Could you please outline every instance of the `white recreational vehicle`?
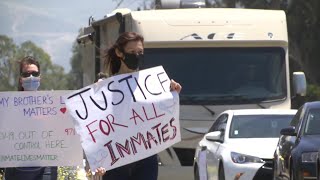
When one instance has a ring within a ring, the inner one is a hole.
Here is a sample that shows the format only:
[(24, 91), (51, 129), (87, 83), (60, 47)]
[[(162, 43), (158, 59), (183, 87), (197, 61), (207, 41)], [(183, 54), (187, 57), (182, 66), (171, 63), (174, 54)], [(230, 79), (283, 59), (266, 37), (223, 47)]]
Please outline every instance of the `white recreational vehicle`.
[(82, 51), (84, 58), (84, 85), (92, 84), (97, 73), (101, 71), (103, 67), (102, 51), (112, 45), (120, 33), (127, 31), (134, 31), (143, 35), (145, 39), (145, 55), (144, 68), (162, 65), (169, 76), (182, 84), (183, 89), (180, 95), (180, 118), (182, 141), (159, 154), (159, 164), (160, 168), (159, 179), (193, 179), (193, 173), (192, 166), (196, 144), (202, 136), (191, 132), (198, 129), (208, 129), (212, 124), (218, 114), (227, 109), (263, 108), (280, 109), (291, 109), (291, 97), (297, 94), (304, 95), (306, 90), (306, 81), (303, 72), (297, 72), (290, 76), (289, 71), (287, 26), (285, 12), (278, 10), (221, 9), (213, 8), (197, 8), (195, 9), (168, 9), (139, 11), (121, 10), (116, 10), (113, 15), (95, 21), (91, 19), (89, 24), (78, 38), (78, 42), (84, 44)]

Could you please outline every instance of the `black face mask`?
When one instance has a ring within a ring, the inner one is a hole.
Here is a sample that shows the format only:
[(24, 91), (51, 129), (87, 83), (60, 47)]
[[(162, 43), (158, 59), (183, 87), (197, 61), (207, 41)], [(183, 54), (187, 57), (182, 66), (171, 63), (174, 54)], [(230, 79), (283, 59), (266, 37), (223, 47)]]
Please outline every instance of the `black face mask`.
[(124, 53), (124, 57), (123, 61), (127, 66), (128, 68), (132, 70), (136, 70), (141, 66), (143, 59), (144, 55), (142, 54), (138, 54)]

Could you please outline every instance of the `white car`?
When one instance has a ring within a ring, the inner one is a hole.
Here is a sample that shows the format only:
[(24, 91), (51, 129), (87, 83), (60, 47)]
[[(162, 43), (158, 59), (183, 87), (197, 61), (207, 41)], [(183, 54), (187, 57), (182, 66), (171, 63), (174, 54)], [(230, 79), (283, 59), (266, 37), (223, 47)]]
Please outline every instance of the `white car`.
[(195, 154), (194, 163), (194, 174), (196, 180), (202, 179), (209, 180), (235, 180), (239, 179), (247, 180), (256, 179), (260, 180), (267, 179), (272, 179), (273, 155), (278, 142), (281, 129), (288, 126), (291, 120), (295, 114), (296, 110), (255, 109), (254, 109), (248, 109), (244, 110), (227, 110), (220, 114), (217, 119), (211, 127), (208, 132), (198, 144)]

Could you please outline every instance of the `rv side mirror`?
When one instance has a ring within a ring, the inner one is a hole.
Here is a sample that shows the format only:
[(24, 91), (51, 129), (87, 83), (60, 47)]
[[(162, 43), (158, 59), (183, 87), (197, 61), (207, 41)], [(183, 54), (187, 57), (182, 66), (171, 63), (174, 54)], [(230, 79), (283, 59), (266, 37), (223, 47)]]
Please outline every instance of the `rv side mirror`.
[(306, 94), (307, 89), (306, 80), (305, 74), (302, 72), (294, 72), (293, 75), (293, 89), (295, 94), (293, 95), (296, 95), (305, 96)]

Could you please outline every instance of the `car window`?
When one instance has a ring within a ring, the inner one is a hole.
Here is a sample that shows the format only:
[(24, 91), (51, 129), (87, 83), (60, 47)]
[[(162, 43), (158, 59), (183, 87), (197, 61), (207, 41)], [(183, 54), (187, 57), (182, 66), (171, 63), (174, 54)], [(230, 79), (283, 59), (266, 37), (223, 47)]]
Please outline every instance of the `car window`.
[(320, 134), (320, 109), (310, 109), (306, 117), (305, 134), (310, 135), (316, 134)]
[(301, 115), (302, 109), (303, 111), (303, 106), (299, 108), (299, 109), (290, 123), (290, 126), (294, 126), (296, 129), (297, 130), (298, 129), (299, 121)]
[(228, 115), (226, 114), (223, 119), (222, 118), (218, 125), (218, 131), (221, 131), (221, 137), (220, 135), (221, 140), (224, 140), (225, 134), (226, 124), (227, 126)]
[(226, 125), (228, 117), (228, 114), (221, 114), (223, 115), (219, 116), (215, 122), (209, 130), (209, 132), (218, 131), (225, 130)]
[(276, 138), (280, 136), (280, 132), (282, 128), (288, 127), (290, 122), (292, 119), (294, 115), (286, 115), (288, 114), (280, 115), (273, 115), (275, 114), (268, 115), (264, 115), (258, 114), (260, 115), (241, 115), (233, 116), (230, 128), (229, 138)]
[(296, 118), (300, 118), (298, 120), (298, 122), (295, 127), (295, 131), (297, 135), (297, 137), (301, 136), (304, 132), (305, 130), (306, 122), (305, 120), (307, 116), (307, 114), (309, 110), (308, 106), (304, 105), (301, 108), (301, 112), (299, 116)]

